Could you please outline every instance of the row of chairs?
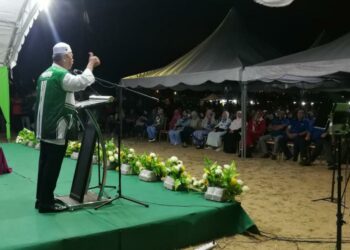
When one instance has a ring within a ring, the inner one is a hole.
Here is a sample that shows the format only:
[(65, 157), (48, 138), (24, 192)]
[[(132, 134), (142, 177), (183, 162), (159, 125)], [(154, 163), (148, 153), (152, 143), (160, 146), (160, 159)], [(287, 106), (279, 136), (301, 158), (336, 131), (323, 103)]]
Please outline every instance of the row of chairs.
[[(277, 156), (277, 158), (282, 160), (284, 159), (284, 155), (283, 152), (280, 151)], [(316, 146), (314, 144), (310, 144), (308, 148), (310, 152), (309, 153), (311, 153), (311, 151), (315, 149)], [(269, 140), (265, 142), (267, 143), (267, 144), (271, 146), (274, 146), (275, 142), (274, 140)], [(288, 142), (287, 145), (290, 150), (292, 150), (294, 146), (293, 142)], [(300, 154), (299, 157), (300, 159)]]

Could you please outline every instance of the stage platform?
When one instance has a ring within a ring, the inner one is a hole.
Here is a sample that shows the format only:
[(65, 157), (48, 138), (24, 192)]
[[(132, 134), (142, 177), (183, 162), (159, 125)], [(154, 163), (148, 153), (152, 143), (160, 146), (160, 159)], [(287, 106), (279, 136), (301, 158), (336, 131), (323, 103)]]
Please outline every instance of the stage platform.
[[(257, 230), (253, 222), (238, 203), (221, 203), (206, 201), (201, 194), (196, 193), (174, 192), (164, 189), (161, 182), (155, 183), (140, 182), (136, 176), (123, 176), (123, 194), (149, 204), (148, 208), (123, 200), (116, 200), (111, 204), (98, 210), (90, 209), (85, 209), (57, 214), (39, 214), (34, 208), (39, 151), (22, 145), (2, 143), (0, 145), (3, 149), (9, 165), (14, 171), (10, 174), (0, 175), (0, 249), (31, 249), (35, 250), (48, 249), (58, 249), (62, 250), (77, 249), (123, 249), (127, 250), (136, 249), (176, 249), (209, 241), (218, 238), (244, 232), (248, 230)], [(56, 190), (57, 195), (65, 195), (69, 193), (73, 177), (76, 161), (65, 158)], [(108, 171), (107, 185), (117, 185), (117, 173), (113, 171)], [(95, 185), (97, 181), (97, 173), (95, 166), (91, 185)], [(106, 191), (111, 195), (115, 194), (117, 190), (107, 189)]]

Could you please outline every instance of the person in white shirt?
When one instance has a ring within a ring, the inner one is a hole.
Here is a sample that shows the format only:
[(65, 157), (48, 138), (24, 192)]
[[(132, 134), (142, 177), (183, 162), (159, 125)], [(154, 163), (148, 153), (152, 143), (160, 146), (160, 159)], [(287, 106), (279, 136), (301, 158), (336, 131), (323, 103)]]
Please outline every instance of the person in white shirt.
[(228, 131), (223, 137), (223, 142), (224, 146), (223, 147), (223, 151), (227, 153), (235, 153), (237, 152), (238, 144), (240, 140), (241, 136), (240, 134), (242, 125), (242, 114), (241, 110), (236, 112), (236, 117), (231, 123)]
[(67, 148), (67, 134), (72, 126), (74, 121), (73, 117), (75, 112), (74, 107), (75, 103), (74, 92), (83, 90), (94, 83), (95, 79), (92, 72), (94, 68), (100, 65), (100, 60), (90, 52), (88, 61), (85, 71), (80, 75), (74, 75), (69, 72), (74, 62), (73, 55), (71, 48), (67, 43), (57, 43), (53, 48), (53, 64), (41, 74), (37, 82), (36, 124), (36, 135), (41, 144), (40, 152), (36, 199), (35, 207), (40, 213), (59, 212), (66, 210), (67, 207), (60, 201), (54, 198), (54, 191), (61, 167), (62, 162)]
[(208, 149), (213, 148), (217, 150), (218, 151), (220, 151), (220, 147), (222, 143), (222, 136), (227, 133), (228, 128), (231, 123), (231, 119), (229, 117), (229, 112), (227, 111), (223, 111), (222, 113), (220, 122), (215, 126), (213, 131), (209, 132), (206, 143)]

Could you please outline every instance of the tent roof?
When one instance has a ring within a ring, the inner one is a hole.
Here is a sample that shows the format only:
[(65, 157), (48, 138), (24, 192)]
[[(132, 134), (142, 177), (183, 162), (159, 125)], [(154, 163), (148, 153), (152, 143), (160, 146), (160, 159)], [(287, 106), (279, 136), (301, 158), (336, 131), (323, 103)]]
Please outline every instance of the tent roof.
[(345, 72), (350, 73), (350, 33), (349, 33), (327, 44), (290, 55), (258, 64), (253, 66), (246, 67), (243, 73), (243, 81), (254, 81), (259, 80), (261, 81), (270, 82), (275, 80), (288, 83), (304, 82), (315, 83), (323, 81), (325, 78), (329, 78), (329, 75), (340, 72)]
[(164, 86), (165, 87), (173, 87), (181, 83), (192, 86), (200, 85), (207, 82), (220, 83), (224, 81), (241, 81), (241, 73), (243, 66), (255, 64), (278, 56), (278, 53), (248, 32), (235, 10), (231, 9), (225, 18), (215, 31), (204, 41), (186, 54), (168, 65), (162, 68), (126, 77), (122, 81), (127, 87), (142, 87), (151, 88)]
[(24, 42), (25, 37), (28, 33), (34, 21), (38, 15), (39, 11), (39, 0), (0, 0), (0, 66), (7, 66), (13, 68), (16, 64), (18, 54)]

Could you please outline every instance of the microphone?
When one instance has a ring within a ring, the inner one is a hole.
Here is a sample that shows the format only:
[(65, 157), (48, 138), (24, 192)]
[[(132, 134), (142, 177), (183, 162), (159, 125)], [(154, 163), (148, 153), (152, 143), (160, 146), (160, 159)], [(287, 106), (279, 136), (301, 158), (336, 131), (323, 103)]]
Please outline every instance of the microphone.
[(82, 70), (74, 69), (73, 68), (73, 73), (76, 74), (81, 74), (84, 72)]

